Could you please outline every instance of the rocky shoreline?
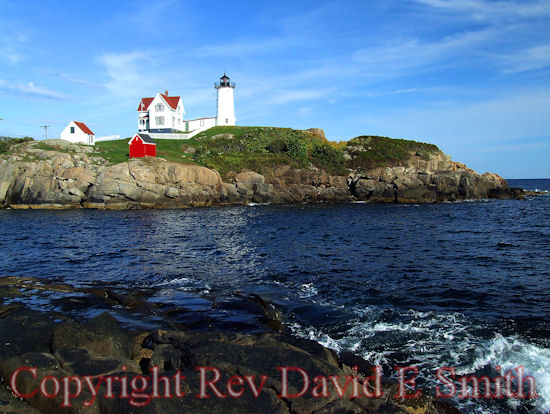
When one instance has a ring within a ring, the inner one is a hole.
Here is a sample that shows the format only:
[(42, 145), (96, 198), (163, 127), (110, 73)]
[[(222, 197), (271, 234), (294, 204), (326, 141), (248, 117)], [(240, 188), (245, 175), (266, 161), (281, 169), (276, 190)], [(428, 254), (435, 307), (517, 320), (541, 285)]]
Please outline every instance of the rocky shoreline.
[[(340, 395), (336, 387), (329, 387), (327, 393), (315, 396), (314, 378), (335, 378), (343, 388), (345, 378), (355, 378), (361, 385), (375, 371), (363, 358), (345, 352), (339, 354), (315, 342), (285, 334), (274, 307), (257, 297), (244, 298), (242, 305), (253, 307), (262, 317), (263, 331), (252, 334), (214, 328), (207, 324), (194, 328), (174, 324), (170, 319), (170, 311), (160, 309), (137, 294), (122, 294), (104, 287), (76, 288), (65, 284), (31, 278), (3, 277), (0, 281), (0, 336), (3, 346), (0, 362), (1, 385), (0, 390), (0, 411), (4, 413), (179, 413), (183, 412), (234, 413), (458, 413), (457, 409), (428, 395), (407, 399), (397, 397), (398, 384), (381, 377), (381, 395), (374, 398), (358, 397), (350, 386)], [(45, 311), (33, 306), (33, 296), (40, 295), (58, 295), (55, 309)], [(144, 316), (153, 314), (162, 315), (162, 327), (145, 330), (138, 323)], [(83, 318), (82, 306), (93, 303), (106, 311), (93, 318)], [(154, 397), (154, 375), (168, 379), (160, 381), (160, 395), (165, 396), (166, 385), (170, 379), (171, 398)], [(312, 380), (307, 391), (298, 396), (304, 388), (304, 377), (298, 371), (289, 370), (287, 380), (283, 379), (283, 367), (301, 368)], [(132, 384), (139, 388), (140, 378), (148, 378), (148, 385), (132, 396)], [(372, 393), (373, 380), (361, 392)], [(125, 314), (123, 326), (113, 315), (120, 315)], [(23, 399), (13, 396), (14, 386)], [(201, 383), (215, 380), (212, 384), (201, 388)], [(83, 388), (77, 397), (79, 380)], [(177, 396), (175, 381), (180, 381)], [(40, 384), (48, 377), (43, 390)], [(127, 321), (131, 313), (135, 322)]]
[(298, 169), (283, 165), (265, 168), (262, 174), (252, 171), (235, 172), (228, 174), (224, 182), (217, 171), (196, 165), (171, 162), (158, 158), (133, 159), (113, 165), (93, 152), (93, 148), (57, 140), (18, 143), (15, 153), (0, 158), (0, 208), (64, 209), (69, 208), (123, 209), (148, 208), (165, 209), (222, 205), (241, 205), (251, 203), (287, 204), (292, 203), (331, 203), (360, 201), (376, 203), (423, 203), (494, 198), (523, 198), (523, 190), (509, 187), (504, 179), (495, 174), (487, 173), (480, 175), (440, 152), (431, 155), (427, 158), (412, 154), (403, 165), (374, 168), (366, 171), (350, 170), (347, 176), (333, 176), (313, 166)]

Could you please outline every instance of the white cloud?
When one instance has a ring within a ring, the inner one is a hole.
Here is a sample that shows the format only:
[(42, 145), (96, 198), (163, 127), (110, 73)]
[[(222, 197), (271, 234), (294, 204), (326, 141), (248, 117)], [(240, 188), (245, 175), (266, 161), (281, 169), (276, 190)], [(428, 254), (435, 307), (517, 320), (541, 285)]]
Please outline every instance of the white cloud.
[(55, 100), (65, 100), (67, 99), (65, 95), (59, 92), (51, 90), (45, 87), (40, 86), (36, 86), (33, 82), (29, 82), (25, 84), (14, 84), (1, 79), (0, 80), (0, 90), (8, 93), (26, 97), (39, 98)]
[(523, 1), (498, 1), (476, 0), (417, 0), (419, 3), (446, 11), (458, 13), (465, 13), (476, 19), (483, 20), (489, 20), (505, 18), (510, 18), (514, 19), (521, 18), (541, 17), (545, 15), (550, 15), (550, 4), (547, 0)]
[(0, 61), (5, 61), (11, 65), (15, 65), (19, 63), (23, 60), (24, 56), (21, 51), (28, 40), (27, 36), (15, 30), (11, 30), (7, 25), (3, 29), (4, 33), (0, 32)]
[(468, 149), (475, 151), (476, 146), (501, 144), (505, 140), (515, 139), (519, 137), (547, 135), (550, 128), (550, 88), (538, 91), (511, 91), (492, 99), (468, 104), (460, 103), (438, 105), (432, 102), (431, 107), (417, 107), (406, 110), (386, 110), (375, 117), (363, 119), (375, 133), (388, 134), (395, 137), (409, 137), (433, 142), (448, 149), (453, 153), (457, 149)]
[(541, 45), (522, 50), (514, 54), (505, 55), (500, 59), (504, 67), (503, 72), (512, 74), (522, 72), (542, 69), (550, 67), (550, 44), (545, 45)]
[(320, 99), (328, 93), (326, 91), (316, 90), (282, 90), (280, 91), (276, 91), (273, 96), (269, 101), (270, 103), (275, 104), (285, 104), (291, 102), (310, 100)]
[[(138, 25), (139, 30), (153, 31), (158, 32), (158, 26), (162, 25), (163, 21), (175, 11), (176, 11), (178, 2), (174, 0), (157, 0), (153, 2), (146, 1), (139, 4), (133, 4), (133, 8), (135, 11), (129, 15), (129, 20)], [(126, 12), (123, 19), (128, 19), (128, 13)]]
[(297, 113), (299, 116), (303, 116), (310, 115), (312, 112), (312, 108), (310, 107), (302, 107), (298, 109)]
[(357, 50), (353, 56), (354, 61), (364, 65), (364, 73), (370, 77), (380, 77), (384, 78), (405, 75), (410, 69), (418, 68), (444, 61), (448, 64), (448, 59), (454, 55), (459, 55), (473, 48), (481, 45), (488, 40), (493, 38), (496, 32), (493, 28), (472, 32), (468, 32), (446, 37), (438, 41), (430, 42), (423, 42), (416, 39), (397, 39), (385, 45)]
[(112, 93), (120, 97), (132, 96), (148, 86), (150, 86), (151, 80), (151, 75), (147, 68), (150, 67), (150, 54), (143, 52), (134, 52), (130, 53), (116, 54), (113, 53), (104, 55), (99, 58), (100, 63), (103, 64), (110, 79), (105, 85)]
[(65, 80), (70, 82), (74, 84), (84, 85), (85, 86), (97, 88), (98, 87), (104, 86), (100, 84), (95, 82), (87, 81), (89, 80), (74, 77), (66, 73), (62, 72), (54, 71), (49, 72), (52, 73), (60, 77)]

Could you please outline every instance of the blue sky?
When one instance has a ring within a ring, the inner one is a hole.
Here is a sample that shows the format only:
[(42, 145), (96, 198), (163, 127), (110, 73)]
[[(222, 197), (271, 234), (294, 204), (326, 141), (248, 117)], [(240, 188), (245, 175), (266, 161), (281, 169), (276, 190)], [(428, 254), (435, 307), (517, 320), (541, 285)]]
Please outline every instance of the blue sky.
[(464, 162), (479, 172), (492, 171), (509, 178), (550, 177), (550, 0), (404, 0), (236, 2), (174, 1), (118, 1), (68, 2), (41, 0), (20, 2), (0, 0), (0, 126), (0, 135), (43, 137), (43, 123), (50, 124), (49, 137), (56, 137), (70, 120), (85, 121), (97, 135), (131, 135), (136, 129), (136, 111), (140, 98), (165, 90), (182, 96), (188, 119), (215, 115), (216, 94), (212, 84), (225, 72), (236, 82), (235, 100), (237, 125), (281, 126), (302, 129), (316, 126), (325, 130), (329, 139), (338, 141), (371, 134), (433, 142), (456, 160)]

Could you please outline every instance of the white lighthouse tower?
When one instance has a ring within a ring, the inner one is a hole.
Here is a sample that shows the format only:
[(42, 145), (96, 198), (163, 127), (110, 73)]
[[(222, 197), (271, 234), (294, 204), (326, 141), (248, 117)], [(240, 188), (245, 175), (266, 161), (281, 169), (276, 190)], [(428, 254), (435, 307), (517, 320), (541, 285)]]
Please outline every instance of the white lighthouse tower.
[(230, 78), (224, 74), (220, 79), (220, 83), (215, 83), (215, 89), (217, 89), (217, 110), (216, 125), (229, 125), (234, 126), (236, 121), (234, 107), (234, 94), (235, 82), (230, 82)]

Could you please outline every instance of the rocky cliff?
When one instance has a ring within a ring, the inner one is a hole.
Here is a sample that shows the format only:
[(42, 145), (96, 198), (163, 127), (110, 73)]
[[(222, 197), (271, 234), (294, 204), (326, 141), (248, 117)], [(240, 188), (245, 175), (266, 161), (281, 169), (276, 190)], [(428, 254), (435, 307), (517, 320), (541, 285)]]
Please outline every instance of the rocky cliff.
[[(236, 171), (228, 173), (224, 182), (218, 172), (199, 165), (171, 162), (158, 158), (135, 159), (115, 164), (94, 152), (94, 148), (58, 140), (19, 143), (11, 152), (0, 157), (0, 206), (15, 208), (95, 208), (118, 209), (143, 208), (177, 208), (257, 202), (274, 203), (345, 202), (351, 201), (416, 203), (491, 198), (520, 198), (521, 190), (509, 188), (505, 180), (494, 174), (487, 173), (480, 175), (439, 151), (427, 154), (412, 154), (399, 165), (366, 169), (347, 169), (347, 175), (331, 175), (317, 167), (293, 168), (287, 165), (265, 167), (260, 175), (253, 171)], [(354, 154), (345, 153), (351, 159)]]

